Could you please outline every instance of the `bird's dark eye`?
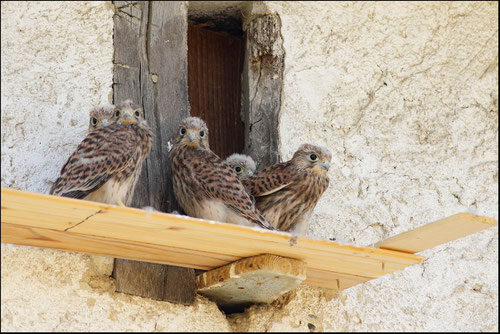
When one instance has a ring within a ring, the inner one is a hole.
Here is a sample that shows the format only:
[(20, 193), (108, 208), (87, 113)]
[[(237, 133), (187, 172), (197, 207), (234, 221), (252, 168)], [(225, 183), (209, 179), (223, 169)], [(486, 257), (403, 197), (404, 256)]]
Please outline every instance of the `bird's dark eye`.
[(203, 131), (204, 130), (200, 131), (200, 136), (202, 139), (205, 135), (205, 132)]
[(140, 116), (140, 112), (139, 111), (135, 111), (135, 115), (138, 119)]
[(242, 169), (240, 169), (242, 168), (238, 166), (236, 167), (235, 168), (236, 172), (239, 173), (240, 173)]
[(313, 161), (317, 160), (317, 155), (313, 153), (313, 154), (310, 155), (310, 159)]
[(181, 128), (180, 131), (180, 132), (183, 136), (186, 132), (186, 129), (185, 128)]
[(118, 109), (115, 113), (115, 116), (118, 117), (120, 116), (120, 112)]
[(96, 125), (97, 125), (98, 120), (94, 117), (92, 117), (91, 120), (91, 124), (95, 126)]

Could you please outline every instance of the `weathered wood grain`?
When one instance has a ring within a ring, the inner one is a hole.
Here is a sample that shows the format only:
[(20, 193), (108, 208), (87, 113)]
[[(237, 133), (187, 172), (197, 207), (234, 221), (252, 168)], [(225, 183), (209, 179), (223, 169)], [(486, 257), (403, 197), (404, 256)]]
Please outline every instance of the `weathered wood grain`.
[[(192, 303), (190, 299), (186, 299), (186, 295), (191, 295), (191, 287), (195, 282), (194, 275), (191, 274), (192, 269), (183, 267), (175, 267), (159, 264), (127, 260), (121, 259), (123, 265), (117, 266), (115, 276), (122, 278), (116, 281), (116, 286), (118, 291), (125, 289), (133, 289), (135, 294), (143, 297), (158, 296), (164, 296), (158, 300), (167, 300), (171, 302), (189, 305)], [(186, 284), (179, 284), (187, 279), (193, 282), (184, 282)], [(173, 287), (174, 285), (176, 289), (167, 289), (164, 287)], [(126, 287), (119, 286), (119, 284), (126, 284)], [(175, 270), (170, 269), (175, 268)]]
[[(145, 162), (135, 190), (132, 206), (137, 207), (151, 206), (161, 211), (168, 212), (179, 209), (174, 197), (172, 185), (170, 181), (170, 167), (168, 157), (168, 142), (174, 134), (181, 119), (189, 115), (189, 108), (187, 86), (187, 11), (185, 2), (134, 1), (115, 1), (114, 32), (114, 77), (113, 88), (114, 104), (129, 98), (143, 107), (146, 119), (154, 134), (154, 140), (151, 152)], [(116, 259), (114, 273), (117, 287), (119, 291), (151, 298), (183, 303), (190, 303), (194, 301), (194, 270), (167, 266), (161, 268), (155, 265)]]
[(281, 95), (283, 83), (284, 57), (283, 41), (281, 35), (281, 22), (278, 14), (267, 14), (251, 18), (247, 25), (246, 32), (246, 52), (243, 73), (243, 112), (245, 119), (245, 153), (253, 157), (257, 164), (257, 169), (261, 169), (273, 164), (280, 162), (278, 147), (278, 118), (281, 105)]
[(271, 303), (283, 294), (297, 287), (306, 277), (306, 267), (304, 262), (294, 259), (282, 257), (270, 254), (263, 254), (257, 256), (246, 258), (216, 269), (206, 272), (201, 275), (197, 276), (198, 288), (198, 293), (216, 302), (219, 307), (229, 311), (240, 310), (249, 305), (257, 303)]

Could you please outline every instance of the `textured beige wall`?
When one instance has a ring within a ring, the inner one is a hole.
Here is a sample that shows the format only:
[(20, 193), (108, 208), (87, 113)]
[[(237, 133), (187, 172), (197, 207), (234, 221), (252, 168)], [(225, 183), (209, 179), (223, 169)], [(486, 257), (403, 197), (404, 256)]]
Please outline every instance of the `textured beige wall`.
[(314, 232), (326, 237), (332, 233), (356, 244), (366, 245), (436, 219), (469, 209), (480, 214), (498, 218), (498, 184), (498, 74), (498, 4), (485, 2), (431, 3), (427, 2), (391, 3), (322, 3), (271, 3), (269, 7), (281, 14), (284, 43), (286, 52), (283, 103), (280, 120), (281, 152), (287, 160), (302, 142), (316, 142), (329, 147), (334, 154), (334, 168), (330, 175), (332, 182), (328, 192), (317, 208)]
[[(330, 186), (316, 208), (307, 234), (324, 238), (333, 236), (357, 245), (367, 245), (455, 213), (465, 211), (498, 218), (498, 2), (487, 2), (270, 2), (254, 9), (254, 13), (277, 12), (281, 18), (285, 53), (284, 85), (280, 121), (280, 151), (286, 161), (303, 141), (328, 146), (334, 155)], [(319, 329), (339, 331), (421, 330), (498, 330), (498, 228), (493, 228), (421, 253), (429, 258), (422, 264), (349, 289), (339, 298), (330, 299), (317, 289), (299, 289), (299, 295), (280, 311), (285, 318), (274, 315), (275, 322), (265, 324), (274, 311), (271, 307), (255, 307), (242, 316), (235, 316), (250, 330), (285, 330), (290, 327), (305, 330), (309, 321)]]
[(82, 139), (88, 127), (88, 114), (91, 106), (102, 103), (111, 102), (112, 84), (113, 26), (111, 5), (100, 2), (83, 2), (79, 3), (63, 2), (2, 2), (1, 38), (1, 114), (2, 118), (1, 157), (1, 185), (47, 193), (68, 156)]
[[(277, 12), (281, 18), (285, 53), (285, 67), (280, 126), (281, 153), (286, 160), (302, 142), (315, 142), (328, 146), (334, 154), (330, 188), (317, 206), (308, 234), (317, 237), (333, 237), (364, 246), (459, 211), (470, 211), (498, 219), (498, 73), (498, 4), (492, 2), (416, 3), (265, 2), (254, 7), (254, 13)], [(58, 251), (2, 244), (1, 319), (2, 330), (200, 330), (209, 331), (246, 330), (296, 331), (321, 330), (371, 331), (382, 330), (498, 330), (498, 230), (493, 228), (421, 253), (428, 258), (424, 263), (344, 291), (340, 296), (317, 288), (301, 287), (281, 305), (253, 306), (244, 313), (226, 318), (214, 304), (199, 296), (194, 306), (188, 307), (114, 293), (110, 259)], [(110, 101), (112, 77), (112, 6), (108, 3), (14, 3), (2, 2), (1, 95), (1, 185), (46, 193), (65, 159), (86, 133), (89, 106)]]
[(1, 321), (2, 331), (155, 331), (230, 331), (225, 315), (220, 312), (215, 304), (203, 298), (198, 298), (193, 306), (185, 306), (142, 298), (114, 292), (115, 287), (113, 281), (109, 276), (112, 271), (112, 259), (40, 248), (2, 244), (1, 273), (2, 288), (1, 313)]

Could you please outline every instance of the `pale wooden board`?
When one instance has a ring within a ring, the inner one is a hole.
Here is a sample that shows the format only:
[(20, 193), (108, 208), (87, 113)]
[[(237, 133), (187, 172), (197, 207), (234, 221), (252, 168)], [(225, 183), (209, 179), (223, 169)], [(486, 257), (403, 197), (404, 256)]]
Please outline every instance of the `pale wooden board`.
[(431, 223), (384, 240), (376, 244), (375, 247), (409, 253), (413, 254), (466, 236), (497, 225), (497, 222), (492, 218), (477, 216), (467, 213), (459, 213)]
[[(255, 229), (157, 212), (153, 213), (131, 208), (123, 208), (109, 205), (2, 188), (2, 242), (53, 248), (137, 260), (208, 270), (248, 257), (264, 253), (270, 253), (301, 260), (306, 263), (307, 277), (305, 284), (338, 289), (344, 289), (422, 261), (423, 257), (392, 250), (341, 245), (334, 242), (308, 239), (299, 236), (295, 245), (290, 246), (290, 234)], [(426, 241), (426, 248), (438, 245), (436, 234), (445, 242), (452, 240), (448, 232), (451, 226), (458, 237), (497, 225), (493, 219), (465, 214), (458, 214), (420, 228), (389, 239), (378, 244), (389, 248), (389, 241), (408, 240), (418, 240), (419, 245)], [(428, 238), (419, 237), (419, 231), (429, 234)], [(442, 238), (441, 234), (447, 234), (446, 238)]]
[(263, 254), (272, 254), (305, 261), (307, 273), (306, 284), (336, 289), (348, 287), (404, 268), (422, 261), (425, 257), (382, 249), (344, 245), (325, 240), (314, 240), (299, 236), (294, 246), (290, 245), (291, 234), (228, 224), (157, 212), (150, 212), (133, 208), (125, 208), (93, 202), (2, 188), (1, 240), (5, 242), (66, 250), (207, 270), (213, 269), (247, 257)]
[(209, 271), (197, 276), (198, 286), (198, 293), (216, 302), (218, 306), (225, 309), (232, 308), (236, 308), (241, 309), (251, 304), (260, 303), (270, 303), (283, 294), (297, 287), (306, 277), (306, 270), (305, 263), (294, 259), (286, 258), (270, 254), (265, 254), (243, 259), (213, 270)]

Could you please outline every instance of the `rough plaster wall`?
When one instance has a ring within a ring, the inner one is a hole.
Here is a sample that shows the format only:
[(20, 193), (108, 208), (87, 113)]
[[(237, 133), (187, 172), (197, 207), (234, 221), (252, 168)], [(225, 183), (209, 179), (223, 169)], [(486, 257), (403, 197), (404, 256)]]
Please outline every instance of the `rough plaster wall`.
[(30, 247), (2, 244), (1, 273), (2, 286), (1, 319), (2, 331), (160, 331), (228, 331), (229, 327), (225, 317), (218, 309), (215, 304), (202, 297), (197, 297), (193, 306), (186, 306), (148, 299), (114, 292), (115, 288), (113, 281), (110, 277), (113, 265), (111, 258), (91, 256), (82, 254)]
[[(328, 146), (335, 155), (330, 188), (317, 207), (308, 235), (320, 237), (335, 236), (362, 246), (468, 208), (497, 219), (498, 152), (497, 147), (498, 108), (497, 3), (278, 3), (266, 2), (255, 10), (280, 14), (286, 55), (280, 133), (282, 157), (287, 160), (302, 142), (316, 142)], [(226, 319), (213, 303), (199, 297), (192, 308), (114, 293), (110, 259), (38, 248), (2, 245), (2, 290), (1, 313), (3, 330), (186, 330), (210, 331), (247, 330), (295, 331), (322, 330), (370, 331), (381, 330), (498, 330), (498, 235), (496, 227), (422, 253), (429, 258), (423, 263), (346, 290), (340, 296), (326, 290), (303, 286), (273, 305), (256, 306)], [(2, 3), (2, 105), (2, 185), (46, 193), (63, 163), (86, 131), (89, 105), (110, 101), (112, 73), (112, 12), (109, 3)]]
[(112, 60), (113, 51), (112, 30), (113, 26), (111, 5), (101, 2), (1, 2), (1, 9), (1, 85), (1, 116), (2, 120), (1, 149), (1, 185), (9, 187), (47, 193), (66, 159), (84, 137), (88, 127), (90, 107), (94, 105), (111, 102), (112, 82)]
[[(367, 245), (455, 213), (466, 211), (498, 219), (498, 2), (435, 3), (403, 2), (328, 2), (268, 2), (254, 7), (253, 15), (274, 11), (280, 15), (286, 55), (280, 124), (280, 152), (284, 160), (289, 159), (300, 144), (306, 142), (328, 146), (334, 155), (330, 187), (317, 206), (308, 232), (308, 236), (325, 238), (333, 236), (357, 245)], [(424, 263), (344, 291), (341, 298), (327, 298), (319, 289), (299, 288), (295, 297), (279, 313), (273, 306), (253, 307), (244, 314), (231, 317), (235, 325), (252, 330), (309, 330), (308, 322), (317, 329), (347, 331), (404, 330), (498, 330), (498, 228), (487, 230), (421, 253), (428, 258)]]
[(286, 161), (302, 142), (315, 142), (329, 147), (334, 152), (333, 169), (330, 173), (332, 184), (316, 211), (316, 218), (311, 231), (324, 237), (333, 234), (359, 245), (367, 245), (389, 236), (469, 208), (479, 214), (498, 218), (498, 182), (498, 74), (498, 42), (497, 3), (337, 3), (326, 6), (322, 3), (270, 3), (269, 7), (281, 14), (286, 55), (283, 103), (280, 121), (281, 154)]

